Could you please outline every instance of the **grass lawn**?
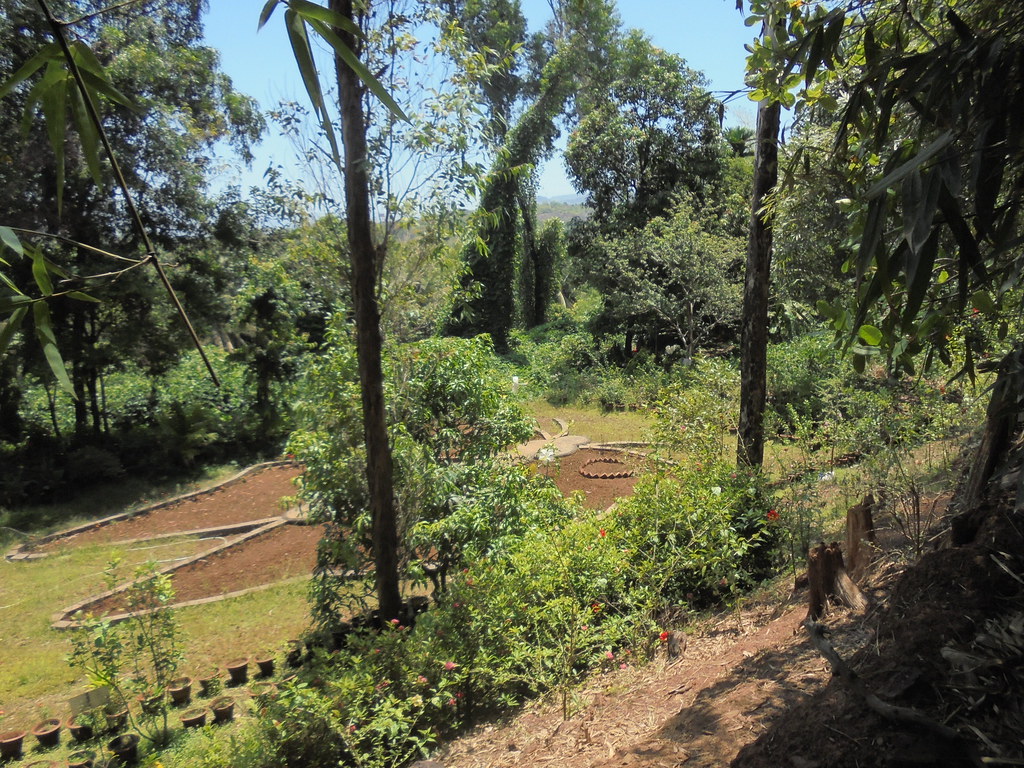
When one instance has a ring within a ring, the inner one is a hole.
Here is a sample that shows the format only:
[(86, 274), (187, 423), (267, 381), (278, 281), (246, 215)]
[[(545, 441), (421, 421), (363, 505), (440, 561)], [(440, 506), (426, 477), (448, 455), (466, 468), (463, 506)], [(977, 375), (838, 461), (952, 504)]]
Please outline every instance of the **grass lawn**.
[(566, 406), (555, 406), (542, 399), (537, 399), (526, 403), (526, 409), (538, 422), (542, 429), (550, 433), (557, 433), (558, 429), (553, 420), (556, 417), (567, 424), (570, 434), (585, 436), (594, 442), (625, 441), (642, 441), (647, 439), (646, 432), (652, 424), (650, 418), (645, 411), (603, 412), (598, 407)]
[[(126, 575), (134, 565), (148, 560), (169, 561), (208, 549), (211, 543), (183, 538), (151, 543), (139, 543), (126, 548), (107, 545), (64, 549), (38, 561), (0, 562), (0, 730), (29, 730), (44, 718), (68, 716), (67, 699), (89, 687), (88, 681), (65, 662), (70, 649), (69, 634), (50, 628), (55, 613), (104, 589), (103, 570), (114, 556), (123, 557)], [(185, 658), (180, 671), (189, 676), (213, 666), (221, 667), (232, 658), (281, 649), (290, 638), (297, 637), (308, 624), (307, 581), (284, 584), (232, 600), (181, 609), (176, 612), (184, 639)], [(208, 471), (195, 484), (171, 483), (155, 486), (133, 481), (88, 491), (73, 501), (6, 512), (7, 522), (15, 519), (40, 534), (210, 485), (237, 473), (238, 467), (227, 466)], [(5, 552), (22, 539), (8, 531), (0, 540), (0, 550)]]

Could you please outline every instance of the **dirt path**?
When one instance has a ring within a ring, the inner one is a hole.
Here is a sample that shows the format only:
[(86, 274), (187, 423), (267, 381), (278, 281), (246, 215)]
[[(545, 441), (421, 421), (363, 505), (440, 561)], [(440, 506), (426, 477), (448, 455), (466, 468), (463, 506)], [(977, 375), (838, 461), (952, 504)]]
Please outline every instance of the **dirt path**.
[(671, 662), (661, 657), (645, 668), (620, 670), (594, 677), (578, 695), (579, 712), (563, 722), (559, 702), (536, 703), (507, 723), (482, 727), (449, 745), (435, 758), (447, 768), (518, 768), (553, 765), (563, 768), (665, 768), (684, 765), (688, 768), (727, 766), (743, 746), (756, 740), (786, 708), (822, 689), (830, 677), (823, 662), (805, 640), (800, 624), (807, 611), (802, 603), (785, 607), (762, 607), (743, 613), (741, 630), (735, 615), (725, 615), (716, 627), (690, 637), (682, 659)]

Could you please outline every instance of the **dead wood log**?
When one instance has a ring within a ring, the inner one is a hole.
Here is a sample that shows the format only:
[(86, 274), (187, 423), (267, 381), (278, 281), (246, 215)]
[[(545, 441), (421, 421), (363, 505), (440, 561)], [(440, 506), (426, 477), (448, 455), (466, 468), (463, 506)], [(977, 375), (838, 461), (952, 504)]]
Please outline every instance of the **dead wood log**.
[(851, 688), (865, 703), (874, 712), (886, 720), (914, 726), (928, 731), (956, 745), (962, 750), (962, 754), (975, 766), (982, 766), (983, 762), (979, 757), (974, 746), (966, 740), (954, 729), (935, 721), (916, 709), (891, 704), (882, 700), (869, 691), (857, 674), (839, 655), (825, 635), (825, 626), (817, 622), (806, 620), (804, 625), (816, 650), (829, 662), (832, 672)]
[[(987, 410), (985, 428), (980, 445), (973, 451), (973, 457), (966, 481), (957, 491), (953, 504), (964, 515), (968, 515), (980, 505), (989, 482), (1001, 461), (1005, 459), (1011, 442), (1020, 431), (1021, 409), (1021, 393), (1024, 388), (1024, 345), (1018, 344), (999, 362), (997, 378), (993, 386)], [(953, 546), (960, 546), (967, 542), (957, 540), (957, 531), (955, 525)], [(1020, 503), (1020, 486), (1018, 485), (1018, 506)]]
[(836, 541), (828, 545), (823, 542), (810, 551), (808, 561), (809, 603), (808, 619), (817, 620), (823, 613), (827, 602), (830, 598), (856, 611), (864, 611), (867, 607), (867, 599), (850, 577), (846, 569), (840, 545)]
[(869, 493), (864, 498), (861, 503), (850, 508), (847, 513), (846, 522), (846, 546), (848, 570), (852, 579), (858, 583), (862, 580), (871, 563), (872, 555), (872, 547), (864, 544), (874, 544), (876, 540), (873, 519), (873, 512), (875, 501), (873, 495)]

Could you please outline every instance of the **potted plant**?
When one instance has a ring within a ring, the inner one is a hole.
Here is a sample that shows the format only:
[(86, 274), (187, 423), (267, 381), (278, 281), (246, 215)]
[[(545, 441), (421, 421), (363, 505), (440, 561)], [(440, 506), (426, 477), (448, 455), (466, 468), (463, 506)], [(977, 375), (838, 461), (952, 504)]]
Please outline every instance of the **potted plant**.
[(45, 749), (53, 748), (59, 745), (61, 726), (61, 721), (57, 718), (48, 718), (35, 726), (32, 731), (40, 746)]
[(103, 710), (107, 725), (107, 730), (112, 733), (116, 733), (124, 729), (127, 724), (129, 712), (127, 706), (120, 702), (110, 702), (105, 705)]
[[(169, 740), (168, 712), (164, 695), (171, 681), (177, 678), (177, 669), (181, 656), (179, 632), (174, 612), (169, 606), (173, 603), (174, 594), (170, 577), (160, 571), (155, 563), (146, 563), (135, 570), (133, 579), (122, 592), (129, 619), (116, 624), (105, 618), (86, 617), (72, 636), (73, 649), (69, 659), (73, 666), (85, 671), (95, 685), (109, 687), (112, 704), (125, 708), (137, 696), (142, 710), (142, 718), (134, 718), (129, 709), (126, 719), (147, 739), (157, 745), (165, 745)], [(123, 580), (119, 573), (119, 560), (114, 559), (105, 570), (106, 583), (112, 589)]]
[(257, 657), (256, 661), (261, 677), (269, 677), (273, 676), (275, 663), (274, 657), (270, 653)]
[(103, 720), (102, 715), (98, 709), (84, 711), (67, 719), (65, 724), (68, 730), (75, 741), (80, 743), (92, 739), (99, 730)]
[(163, 697), (161, 691), (148, 688), (136, 696), (142, 714), (146, 716), (153, 717), (160, 715), (164, 705)]
[(224, 696), (214, 700), (210, 705), (214, 715), (214, 722), (219, 723), (224, 723), (229, 722), (233, 719), (234, 701), (231, 697)]
[(201, 689), (201, 695), (204, 697), (209, 697), (220, 691), (221, 686), (220, 673), (218, 669), (212, 669), (198, 678)]
[(206, 721), (206, 711), (202, 709), (192, 709), (183, 713), (180, 717), (184, 728), (194, 728), (204, 726)]
[(188, 677), (181, 677), (172, 681), (168, 689), (172, 702), (176, 706), (183, 706), (189, 703), (191, 698), (191, 679)]
[(82, 750), (71, 753), (68, 758), (68, 768), (93, 768), (95, 757), (95, 752), (90, 750)]
[(248, 679), (248, 667), (249, 659), (246, 657), (232, 660), (226, 666), (228, 672), (230, 676), (230, 684), (236, 686), (244, 685)]
[(22, 754), (23, 742), (26, 732), (22, 731), (14, 730), (0, 733), (0, 759), (7, 760), (16, 760), (21, 758)]
[(137, 760), (137, 750), (140, 739), (140, 735), (133, 733), (128, 733), (117, 736), (108, 743), (108, 748), (121, 764), (129, 765), (134, 764)]
[(294, 639), (289, 642), (289, 649), (285, 659), (289, 667), (296, 668), (302, 665), (303, 653), (303, 649), (301, 641)]

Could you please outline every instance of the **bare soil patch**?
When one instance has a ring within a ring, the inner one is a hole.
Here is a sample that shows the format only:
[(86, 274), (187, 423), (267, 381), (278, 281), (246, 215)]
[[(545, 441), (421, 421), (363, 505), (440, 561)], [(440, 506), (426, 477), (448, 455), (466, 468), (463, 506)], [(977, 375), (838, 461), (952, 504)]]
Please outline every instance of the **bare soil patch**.
[(67, 546), (75, 547), (139, 539), (165, 534), (229, 525), (278, 516), (283, 513), (282, 498), (295, 495), (296, 489), (293, 481), (300, 473), (300, 468), (289, 465), (267, 467), (232, 484), (210, 490), (194, 497), (103, 526), (97, 526), (73, 535), (56, 539), (38, 547), (36, 551), (54, 551)]
[(707, 768), (727, 765), (740, 747), (753, 741), (789, 707), (825, 686), (828, 676), (823, 663), (798, 632), (806, 609), (802, 604), (773, 610), (768, 606), (722, 616), (717, 623), (691, 636), (681, 660), (657, 659), (648, 667), (610, 672), (593, 677), (577, 695), (578, 713), (563, 721), (560, 702), (538, 702), (505, 723), (483, 726), (447, 746), (436, 758), (447, 768), (511, 768), (555, 764), (563, 768), (642, 766), (681, 766)]
[[(97, 527), (52, 543), (42, 549), (114, 542), (262, 519), (282, 514), (280, 498), (295, 494), (294, 480), (300, 469), (290, 466), (269, 467), (234, 483), (176, 504), (102, 527)], [(317, 544), (323, 533), (323, 526), (285, 525), (247, 539), (173, 571), (172, 578), (178, 602), (207, 598), (310, 574), (315, 566)], [(586, 506), (596, 509), (605, 509), (618, 498), (630, 495), (637, 477), (604, 479), (583, 477), (578, 469), (591, 459), (613, 457), (638, 470), (643, 461), (625, 454), (585, 449), (537, 470), (553, 478), (563, 494), (582, 492)], [(88, 608), (92, 614), (117, 613), (125, 611), (121, 596), (115, 595)]]
[[(323, 526), (284, 525), (207, 556), (176, 570), (171, 575), (178, 602), (182, 602), (215, 596), (257, 586), (268, 585), (291, 578), (310, 574), (315, 566), (317, 543), (323, 535)], [(119, 613), (126, 609), (120, 595), (115, 595), (89, 608), (90, 612), (99, 615), (110, 612)]]
[[(570, 455), (557, 460), (549, 465), (534, 463), (538, 473), (551, 477), (561, 492), (567, 496), (576, 491), (582, 492), (585, 506), (594, 509), (605, 509), (619, 498), (631, 495), (637, 480), (637, 476), (643, 469), (643, 460), (629, 454), (584, 448)], [(585, 463), (597, 458), (615, 458), (634, 470), (634, 477), (603, 479), (585, 477), (578, 471)]]

